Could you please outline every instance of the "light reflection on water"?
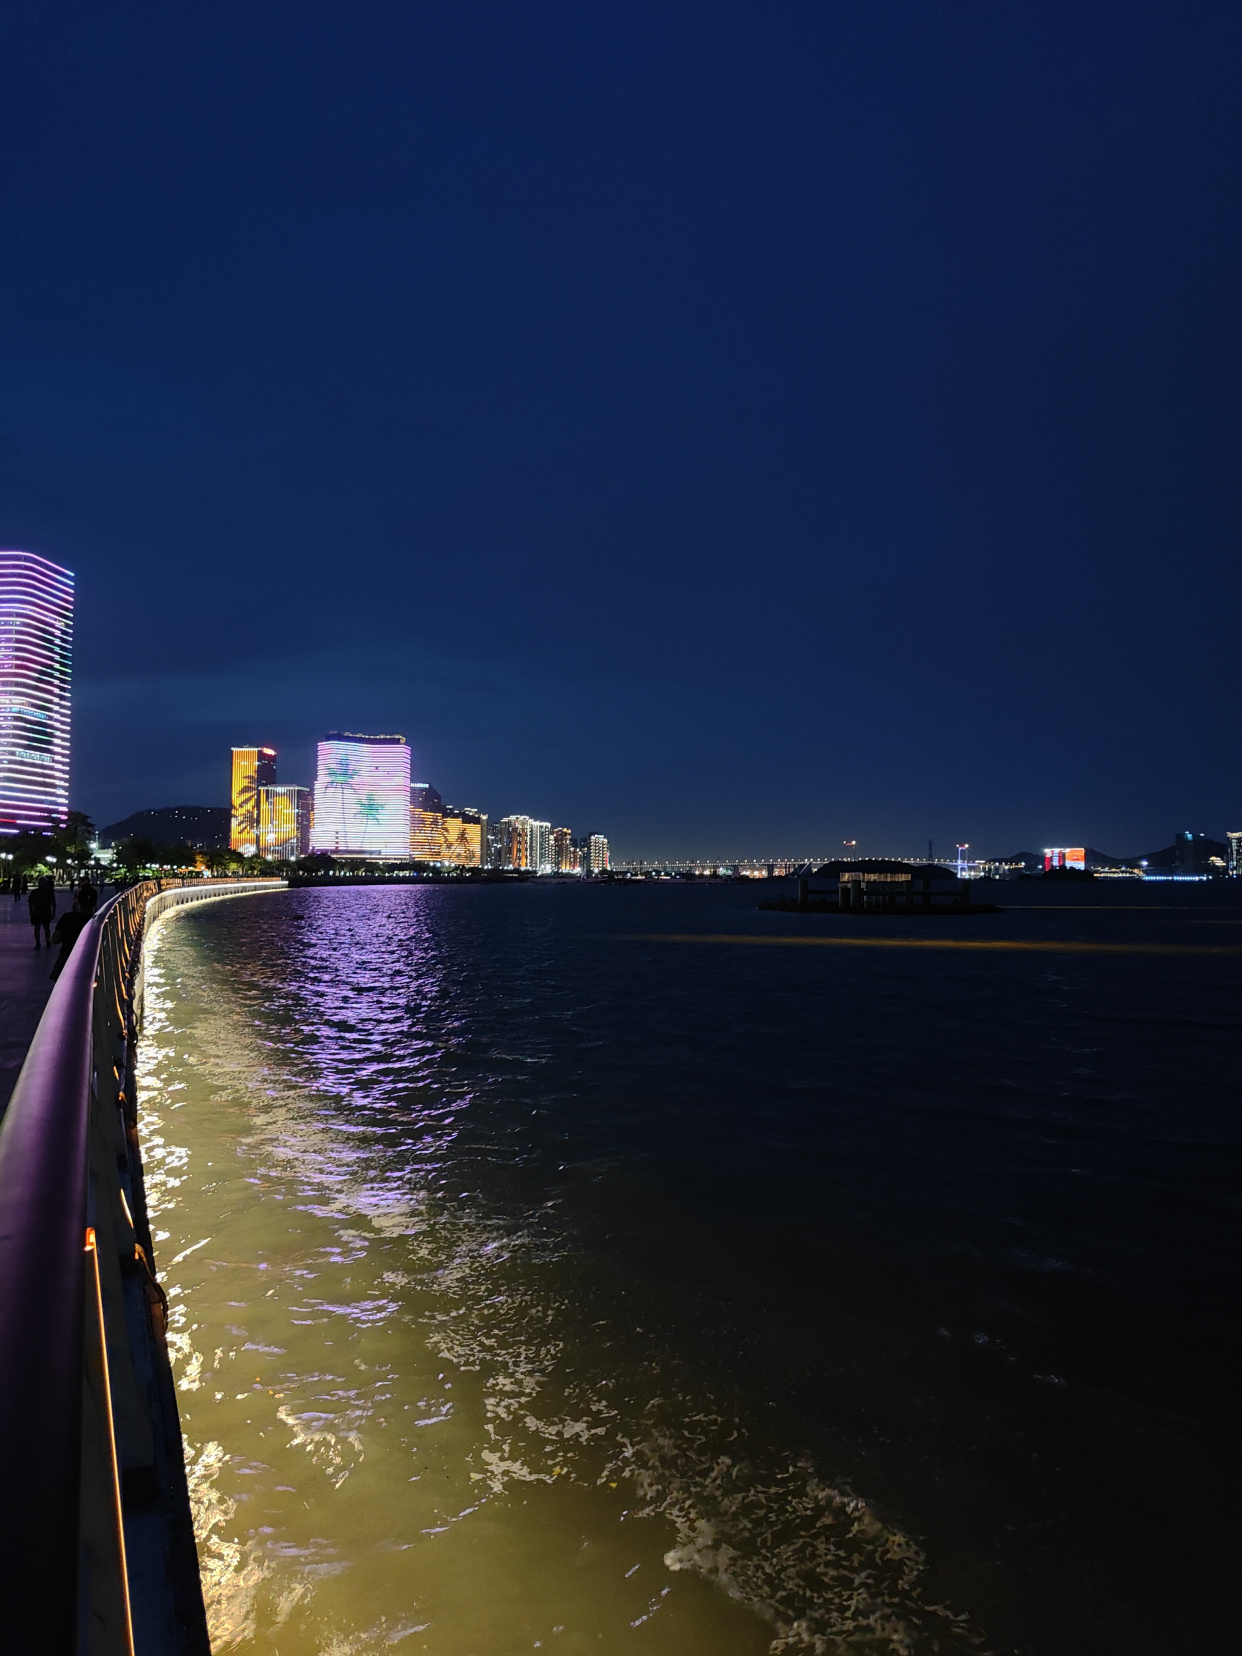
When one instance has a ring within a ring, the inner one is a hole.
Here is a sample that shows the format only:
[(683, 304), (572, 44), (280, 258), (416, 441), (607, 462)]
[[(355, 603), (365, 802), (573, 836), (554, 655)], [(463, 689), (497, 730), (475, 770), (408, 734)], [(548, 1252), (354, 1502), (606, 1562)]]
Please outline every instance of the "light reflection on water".
[[(535, 1649), (729, 1656), (770, 1651), (911, 1651), (978, 1647), (966, 1622), (920, 1600), (921, 1552), (843, 1484), (766, 1444), (751, 1422), (695, 1384), (644, 1330), (601, 1315), (592, 1263), (561, 1229), (553, 1202), (508, 1208), (479, 1193), (457, 1143), (473, 1091), (451, 1054), (472, 1039), (469, 994), (423, 906), (385, 907), (308, 895), (247, 900), (165, 923), (148, 946), (140, 1093), (149, 1200), (172, 1316), (174, 1355), (214, 1649), (342, 1656), (391, 1650), (481, 1656)], [(254, 957), (254, 911), (260, 904), (282, 950)], [(500, 1130), (485, 1150), (493, 1162), (520, 1161), (519, 1138)], [(531, 1047), (496, 1059), (512, 1067), (540, 1063)]]

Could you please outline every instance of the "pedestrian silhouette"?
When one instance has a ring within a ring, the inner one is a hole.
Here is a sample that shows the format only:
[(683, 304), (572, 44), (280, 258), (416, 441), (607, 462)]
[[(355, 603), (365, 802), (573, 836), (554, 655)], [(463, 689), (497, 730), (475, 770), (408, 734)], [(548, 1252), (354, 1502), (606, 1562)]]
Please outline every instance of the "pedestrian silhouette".
[(49, 941), (59, 944), (60, 952), (49, 976), (53, 983), (58, 978), (81, 932), (89, 924), (90, 914), (83, 906), (80, 892), (71, 910), (60, 917)]
[(28, 891), (27, 902), (30, 922), (34, 931), (34, 948), (41, 947), (40, 931), (49, 947), (51, 924), (55, 916), (55, 894), (50, 877), (44, 876)]

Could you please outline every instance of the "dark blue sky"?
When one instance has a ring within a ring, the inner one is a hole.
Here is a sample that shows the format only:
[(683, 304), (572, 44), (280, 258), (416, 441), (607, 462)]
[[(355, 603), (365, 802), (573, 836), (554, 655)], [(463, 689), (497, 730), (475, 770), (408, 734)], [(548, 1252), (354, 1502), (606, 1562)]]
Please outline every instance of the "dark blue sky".
[(0, 15), (0, 540), (62, 560), (79, 574), (74, 795), (101, 822), (152, 804), (224, 802), (230, 744), (261, 739), (281, 748), (283, 780), (309, 781), (313, 741), (329, 727), (404, 731), (421, 775), (457, 802), (606, 829), (620, 854), (826, 850), (847, 836), (874, 852), (967, 840), (984, 851), (1084, 842), (1121, 853), (1167, 843), (1174, 828), (1242, 827), (1237, 669), (1242, 365), (1242, 13), (1236, 4), (727, 4), (310, 4), (51, 6), (10, 2)]

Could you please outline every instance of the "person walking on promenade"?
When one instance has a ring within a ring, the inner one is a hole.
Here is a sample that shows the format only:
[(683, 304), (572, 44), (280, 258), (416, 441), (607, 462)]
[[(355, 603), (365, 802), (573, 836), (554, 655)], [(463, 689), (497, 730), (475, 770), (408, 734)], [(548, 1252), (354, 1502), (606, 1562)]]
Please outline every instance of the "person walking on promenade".
[(19, 903), (27, 888), (27, 881), (24, 874), (14, 875), (12, 888), (14, 904)]
[(27, 902), (30, 922), (34, 931), (34, 948), (41, 947), (40, 930), (46, 941), (50, 947), (50, 928), (55, 915), (55, 900), (54, 891), (45, 887), (42, 878), (28, 891)]
[(99, 900), (99, 893), (91, 882), (89, 876), (83, 876), (78, 888), (76, 899), (76, 905), (88, 918), (94, 914)]
[(61, 916), (52, 932), (50, 941), (60, 945), (60, 952), (49, 975), (50, 981), (55, 982), (61, 973), (82, 930), (88, 925), (92, 913), (83, 906), (80, 893), (75, 899), (72, 910)]

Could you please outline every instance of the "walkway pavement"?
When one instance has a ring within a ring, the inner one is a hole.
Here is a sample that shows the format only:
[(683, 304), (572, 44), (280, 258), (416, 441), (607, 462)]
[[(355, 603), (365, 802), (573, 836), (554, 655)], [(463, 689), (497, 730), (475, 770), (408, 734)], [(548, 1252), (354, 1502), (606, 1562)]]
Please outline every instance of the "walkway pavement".
[[(45, 946), (35, 950), (25, 898), (16, 904), (9, 893), (0, 892), (0, 1115), (6, 1107), (51, 988), (48, 975), (59, 950)], [(57, 893), (58, 913), (72, 903), (72, 894), (60, 889)]]

